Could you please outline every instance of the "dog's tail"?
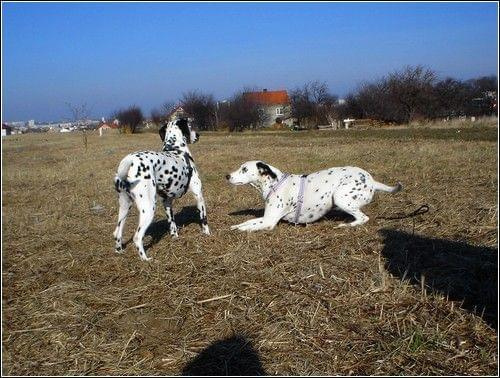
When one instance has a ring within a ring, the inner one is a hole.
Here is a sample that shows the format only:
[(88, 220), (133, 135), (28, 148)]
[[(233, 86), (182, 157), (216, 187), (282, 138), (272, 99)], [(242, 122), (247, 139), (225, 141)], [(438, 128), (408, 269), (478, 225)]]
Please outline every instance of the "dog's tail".
[(374, 182), (374, 189), (378, 191), (382, 191), (390, 193), (396, 193), (402, 190), (403, 189), (403, 185), (399, 182), (397, 182), (396, 186), (389, 186), (379, 182), (375, 181)]
[(123, 189), (127, 191), (130, 190), (131, 184), (127, 179), (130, 167), (133, 162), (133, 159), (131, 155), (127, 156), (120, 162), (114, 181), (116, 191), (120, 193)]

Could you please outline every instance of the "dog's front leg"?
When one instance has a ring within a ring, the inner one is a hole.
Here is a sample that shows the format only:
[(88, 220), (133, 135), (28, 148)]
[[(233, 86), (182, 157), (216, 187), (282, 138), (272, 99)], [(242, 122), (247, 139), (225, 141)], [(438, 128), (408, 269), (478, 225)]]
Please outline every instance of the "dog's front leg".
[(240, 228), (250, 224), (255, 221), (258, 220), (263, 219), (261, 218), (254, 218), (241, 223), (240, 224), (231, 226), (230, 230), (240, 229)]
[(207, 235), (210, 235), (210, 231), (208, 226), (206, 210), (205, 201), (202, 192), (202, 188), (201, 181), (195, 170), (191, 179), (190, 186), (190, 190), (193, 194), (196, 200), (200, 216), (200, 223), (202, 228), (202, 232)]
[(264, 216), (260, 218), (256, 218), (242, 223), (238, 225), (231, 227), (232, 230), (236, 229), (242, 231), (251, 231), (268, 230), (272, 230), (286, 213), (285, 209), (278, 209), (274, 207), (270, 206), (266, 206)]
[(270, 218), (262, 217), (260, 218), (255, 218), (236, 226), (231, 227), (231, 229), (237, 229), (241, 231), (248, 231), (248, 232), (264, 230), (272, 230), (276, 225), (279, 222), (280, 218)]

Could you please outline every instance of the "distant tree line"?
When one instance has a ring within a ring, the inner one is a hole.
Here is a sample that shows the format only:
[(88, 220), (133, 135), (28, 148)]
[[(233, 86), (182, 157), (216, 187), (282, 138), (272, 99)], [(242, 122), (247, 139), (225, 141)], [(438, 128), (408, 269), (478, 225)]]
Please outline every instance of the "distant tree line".
[[(435, 71), (420, 65), (415, 67), (409, 66), (393, 72), (377, 80), (361, 84), (358, 89), (340, 102), (337, 95), (331, 93), (326, 83), (317, 81), (312, 81), (289, 91), (290, 105), (290, 114), (298, 125), (306, 127), (328, 124), (347, 118), (367, 118), (381, 121), (401, 124), (423, 119), (431, 119), (469, 115), (479, 116), (497, 114), (497, 107), (492, 105), (496, 100), (497, 76), (489, 76), (463, 81), (449, 77), (439, 80)], [(258, 103), (253, 102), (244, 94), (251, 89), (246, 88), (237, 92), (226, 101), (218, 102), (212, 94), (195, 91), (184, 93), (178, 102), (165, 102), (160, 109), (152, 109), (150, 118), (152, 123), (159, 125), (167, 120), (178, 103), (186, 114), (192, 119), (198, 130), (213, 130), (224, 128), (234, 131), (258, 128), (269, 118)], [(144, 118), (141, 109), (135, 105), (115, 112), (113, 117), (118, 119), (122, 127), (134, 133)]]

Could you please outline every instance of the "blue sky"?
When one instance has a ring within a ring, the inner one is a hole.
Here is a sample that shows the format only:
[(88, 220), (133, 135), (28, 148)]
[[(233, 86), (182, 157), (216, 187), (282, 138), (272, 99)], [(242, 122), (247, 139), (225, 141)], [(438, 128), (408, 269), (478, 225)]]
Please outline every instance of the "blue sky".
[(343, 96), (366, 80), (372, 80), (406, 65), (423, 64), (433, 69), (440, 75), (464, 79), (497, 73), (498, 55), (497, 22), (497, 3), (209, 3), (8, 3), (2, 2), (2, 120), (57, 120), (70, 116), (65, 103), (79, 104), (86, 103), (91, 107), (93, 118), (107, 116), (115, 109), (134, 104), (141, 106), (146, 115), (166, 101), (179, 99), (185, 91), (198, 90), (214, 94), (217, 99), (224, 99), (245, 86), (273, 89), (291, 89), (311, 80), (325, 81), (333, 93)]

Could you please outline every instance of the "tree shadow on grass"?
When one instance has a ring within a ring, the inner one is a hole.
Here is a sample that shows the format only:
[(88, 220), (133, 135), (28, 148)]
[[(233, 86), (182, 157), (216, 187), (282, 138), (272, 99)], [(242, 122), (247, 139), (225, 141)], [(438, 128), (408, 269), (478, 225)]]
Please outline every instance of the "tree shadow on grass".
[[(178, 229), (180, 233), (181, 232), (180, 228), (195, 223), (200, 224), (199, 212), (196, 206), (187, 206), (182, 208), (180, 212), (174, 214), (174, 219)], [(147, 230), (145, 234), (146, 236), (148, 235), (152, 237), (152, 239), (148, 245), (148, 249), (149, 248), (160, 241), (165, 235), (169, 234), (169, 227), (168, 223), (166, 219), (162, 219), (155, 222), (151, 223)]]
[(386, 269), (395, 276), (420, 286), (422, 277), (425, 277), (425, 286), (436, 292), (447, 296), (450, 300), (462, 302), (462, 308), (481, 317), (497, 331), (498, 303), (498, 291), (497, 286), (498, 268), (497, 263), (498, 249), (482, 246), (475, 246), (462, 242), (419, 236), (396, 230), (385, 229), (380, 231), (384, 239), (384, 245), (382, 253), (386, 260)]
[(259, 357), (258, 353), (253, 347), (250, 341), (242, 336), (236, 335), (213, 343), (204, 349), (182, 369), (182, 375), (189, 376), (193, 375), (202, 376), (225, 376), (229, 375), (238, 376), (249, 376), (266, 375)]

